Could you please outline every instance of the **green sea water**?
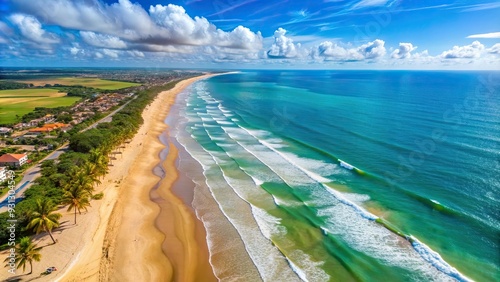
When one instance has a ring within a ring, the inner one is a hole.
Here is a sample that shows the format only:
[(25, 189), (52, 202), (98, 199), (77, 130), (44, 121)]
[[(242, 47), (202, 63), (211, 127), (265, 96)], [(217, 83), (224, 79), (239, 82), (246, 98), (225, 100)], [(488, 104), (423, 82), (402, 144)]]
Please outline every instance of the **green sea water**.
[[(202, 200), (194, 201), (193, 205), (207, 229), (210, 250), (213, 255), (231, 249), (231, 244), (211, 244), (210, 240), (225, 235), (216, 226), (218, 221), (226, 221), (260, 276), (246, 280), (283, 281), (296, 280), (323, 281), (494, 281), (499, 279), (500, 193), (500, 122), (499, 73), (485, 72), (348, 71), (256, 71), (217, 76), (195, 83), (179, 97), (175, 138), (201, 166), (204, 176), (196, 182), (205, 186), (220, 216), (209, 217)], [(245, 277), (230, 265), (230, 258), (224, 263), (212, 260), (215, 273), (222, 281)]]

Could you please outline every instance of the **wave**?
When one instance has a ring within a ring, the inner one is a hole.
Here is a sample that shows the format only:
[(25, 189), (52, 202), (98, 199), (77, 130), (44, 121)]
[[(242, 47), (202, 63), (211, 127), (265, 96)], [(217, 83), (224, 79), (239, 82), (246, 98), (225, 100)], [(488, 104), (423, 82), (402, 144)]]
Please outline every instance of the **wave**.
[[(342, 203), (352, 208), (360, 215), (364, 218), (379, 223), (389, 230), (411, 242), (413, 247), (421, 256), (424, 259), (436, 267), (440, 271), (454, 278), (461, 277), (460, 279), (466, 279), (461, 281), (470, 281), (461, 274), (442, 259), (439, 254), (433, 251), (427, 246), (421, 243), (416, 244), (416, 239), (405, 234), (389, 224), (385, 221), (381, 220), (377, 221), (378, 217), (368, 212), (363, 208), (349, 200), (333, 188), (327, 185), (331, 180), (314, 173), (293, 162), (283, 153), (273, 148), (270, 144), (265, 141), (261, 140), (253, 134), (250, 130), (240, 127), (251, 135), (259, 142), (279, 155), (289, 162), (294, 166), (298, 168), (311, 178), (320, 183)], [(351, 170), (362, 172), (361, 170), (339, 159), (338, 160), (341, 166)], [(440, 210), (450, 210), (450, 209), (433, 200), (429, 201)], [(428, 254), (432, 254), (435, 259), (431, 261)]]
[[(250, 131), (239, 125), (232, 123), (228, 120), (216, 119), (212, 115), (212, 119), (218, 123), (223, 120), (228, 125), (235, 125), (230, 127), (224, 126), (220, 127), (227, 135), (231, 139), (265, 165), (292, 187), (311, 184), (309, 181), (299, 180), (300, 176), (291, 177), (294, 173), (289, 173), (284, 166), (277, 163), (272, 159), (276, 157), (271, 153), (277, 154), (294, 168), (305, 174), (316, 183), (321, 185), (336, 199), (345, 206), (350, 208), (363, 218), (380, 224), (390, 231), (408, 240), (412, 238), (394, 229), (388, 228), (389, 224), (384, 225), (383, 220), (368, 212), (358, 205), (348, 199), (331, 187), (327, 185), (331, 180), (300, 166), (284, 153), (273, 148), (273, 145), (265, 141), (254, 135)], [(422, 249), (428, 250), (437, 254), (428, 247), (420, 243), (416, 244), (413, 243), (418, 241), (412, 239), (412, 247), (417, 251), (421, 258), (430, 263), (439, 271), (455, 279), (454, 272), (447, 271), (452, 267), (442, 260), (438, 266), (431, 263), (426, 255), (431, 252), (424, 253)], [(340, 166), (356, 171), (355, 167), (341, 160), (337, 159)], [(262, 146), (260, 147), (256, 144), (252, 144), (247, 140), (242, 140), (249, 135), (251, 136)], [(321, 227), (327, 232), (335, 235), (337, 231), (333, 231), (327, 227)], [(264, 184), (252, 176), (252, 180), (254, 184)], [(392, 261), (383, 252), (379, 254), (386, 260)], [(208, 128), (204, 128), (210, 138)], [(230, 114), (230, 110), (225, 113), (221, 111), (222, 114)], [(273, 196), (275, 203), (277, 199)], [(267, 148), (267, 152), (262, 148)], [(438, 204), (431, 201), (434, 205)], [(295, 170), (291, 168), (290, 172)], [(226, 178), (226, 181), (231, 181)], [(342, 210), (347, 211), (343, 208)]]
[(457, 270), (446, 262), (444, 260), (440, 255), (440, 254), (436, 252), (431, 249), (426, 245), (422, 243), (414, 237), (410, 237), (409, 241), (411, 242), (415, 250), (427, 261), (442, 272), (462, 282), (466, 282), (473, 281), (463, 275)]
[[(241, 195), (238, 195), (230, 183), (235, 181), (226, 176), (215, 156), (202, 147), (200, 149), (210, 157), (210, 160), (203, 157), (200, 151), (196, 152), (191, 146), (185, 146), (186, 142), (179, 141), (190, 155), (203, 166), (206, 182), (212, 195), (216, 201), (220, 209), (228, 221), (232, 224), (239, 234), (250, 257), (254, 263), (263, 279), (271, 281), (276, 279), (277, 276), (284, 276), (293, 281), (294, 276), (289, 273), (287, 274), (286, 269), (277, 265), (270, 266), (267, 262), (270, 258), (276, 263), (283, 259), (278, 258), (281, 255), (268, 239), (263, 234), (259, 227), (253, 228), (249, 227), (250, 222), (249, 218), (245, 218), (245, 213), (237, 212), (234, 207), (241, 207), (241, 205), (230, 204), (236, 199), (233, 196), (233, 201), (228, 201), (228, 189), (224, 187), (224, 182), (233, 192), (236, 197), (248, 205), (248, 201), (244, 200)], [(215, 177), (214, 170), (219, 170), (218, 174), (225, 180), (214, 183)], [(260, 234), (255, 234), (256, 230)], [(258, 218), (251, 217), (255, 220)], [(252, 210), (251, 214), (255, 213)]]

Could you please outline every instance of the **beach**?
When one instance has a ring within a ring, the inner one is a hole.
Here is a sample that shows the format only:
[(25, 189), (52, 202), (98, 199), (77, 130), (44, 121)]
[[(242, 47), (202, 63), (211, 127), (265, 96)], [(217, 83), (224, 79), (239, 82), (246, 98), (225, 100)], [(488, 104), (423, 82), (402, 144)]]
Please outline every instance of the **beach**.
[[(209, 264), (208, 250), (205, 240), (204, 230), (192, 211), (170, 189), (177, 178), (176, 166), (177, 150), (174, 145), (170, 143), (167, 157), (161, 162), (160, 153), (166, 146), (159, 141), (159, 135), (168, 129), (164, 121), (179, 92), (192, 83), (211, 75), (205, 75), (180, 81), (173, 89), (159, 93), (156, 98), (143, 112), (144, 123), (131, 141), (117, 157), (107, 174), (96, 189), (96, 193), (105, 192), (102, 200), (92, 201), (90, 209), (77, 217), (77, 225), (73, 223), (73, 214), (62, 207), (59, 211), (62, 215), (60, 227), (52, 230), (57, 243), (51, 246), (50, 237), (43, 233), (34, 237), (35, 243), (43, 247), (41, 262), (33, 262), (33, 274), (27, 275), (23, 274), (29, 272), (29, 265), (24, 273), (18, 269), (16, 275), (9, 274), (6, 269), (0, 275), (0, 280), (14, 279), (44, 281), (197, 281), (197, 277), (203, 277), (204, 281), (217, 281)], [(160, 162), (166, 175), (163, 179), (155, 174), (154, 169)], [(40, 275), (49, 266), (55, 266), (58, 270), (48, 275)], [(159, 205), (151, 199), (162, 198)]]

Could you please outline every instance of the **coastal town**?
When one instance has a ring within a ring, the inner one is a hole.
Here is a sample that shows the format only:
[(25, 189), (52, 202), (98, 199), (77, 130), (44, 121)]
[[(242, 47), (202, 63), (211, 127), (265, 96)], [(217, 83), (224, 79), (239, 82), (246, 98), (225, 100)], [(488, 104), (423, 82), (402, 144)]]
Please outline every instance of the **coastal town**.
[[(132, 97), (135, 93), (131, 92), (125, 95), (114, 93), (98, 95), (90, 99), (84, 99), (71, 107), (55, 114), (47, 114), (41, 117), (23, 122), (16, 123), (8, 127), (4, 126), (0, 127), (0, 162), (0, 171), (5, 171), (7, 168), (20, 169), (26, 164), (30, 164), (33, 160), (39, 160), (51, 151), (68, 140), (68, 131), (89, 120), (96, 116), (98, 117), (114, 109)], [(0, 173), (0, 186), (7, 178), (5, 174)]]
[[(64, 75), (74, 75), (78, 78), (85, 79), (110, 79), (110, 81), (124, 81), (135, 83), (136, 86), (107, 90), (96, 88), (88, 88), (77, 85), (72, 87), (67, 85), (45, 83), (44, 80), (36, 81), (41, 72), (25, 72), (20, 75), (16, 70), (4, 69), (0, 72), (0, 86), (15, 84), (22, 89), (44, 89), (53, 87), (68, 92), (68, 95), (75, 93), (82, 98), (71, 106), (52, 108), (36, 108), (28, 114), (23, 116), (16, 115), (17, 122), (11, 123), (4, 122), (0, 115), (0, 187), (0, 191), (5, 192), (6, 186), (5, 182), (7, 178), (3, 172), (10, 168), (21, 172), (25, 166), (40, 160), (58, 147), (67, 142), (72, 134), (83, 129), (133, 98), (136, 93), (152, 87), (157, 87), (176, 79), (184, 77), (190, 73), (175, 71), (139, 71), (135, 70), (113, 71), (105, 71), (101, 70), (97, 72), (82, 71), (78, 72), (69, 71)], [(42, 73), (48, 77), (61, 75), (59, 72), (55, 74), (49, 73)], [(35, 83), (21, 84), (23, 80), (31, 81), (35, 80)], [(23, 156), (21, 161), (16, 161), (19, 157)]]

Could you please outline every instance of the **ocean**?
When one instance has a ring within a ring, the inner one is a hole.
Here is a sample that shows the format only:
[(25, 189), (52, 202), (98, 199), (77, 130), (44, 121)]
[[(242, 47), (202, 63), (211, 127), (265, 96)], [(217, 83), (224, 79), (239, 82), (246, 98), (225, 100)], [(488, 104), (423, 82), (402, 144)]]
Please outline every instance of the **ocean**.
[(216, 76), (193, 84), (178, 96), (175, 121), (171, 120), (172, 138), (188, 153), (180, 156), (179, 166), (196, 184), (192, 206), (207, 231), (207, 241), (215, 274), (220, 280), (270, 281), (498, 281), (500, 274), (500, 105), (499, 72), (381, 71), (247, 71)]

